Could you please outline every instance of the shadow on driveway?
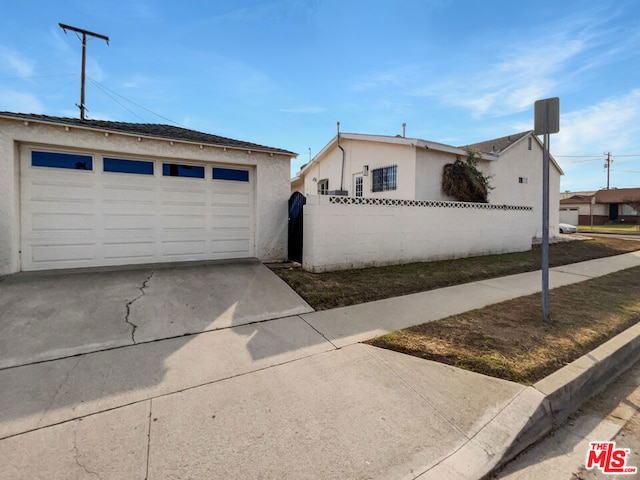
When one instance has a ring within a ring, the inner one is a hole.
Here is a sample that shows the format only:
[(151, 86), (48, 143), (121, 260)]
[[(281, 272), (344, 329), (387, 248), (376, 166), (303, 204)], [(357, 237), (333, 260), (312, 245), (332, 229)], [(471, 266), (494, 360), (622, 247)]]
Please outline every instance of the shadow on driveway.
[(0, 438), (226, 378), (330, 349), (331, 345), (297, 315), (313, 310), (281, 280), (260, 262), (223, 263), (102, 271), (28, 273), (5, 277), (0, 288)]

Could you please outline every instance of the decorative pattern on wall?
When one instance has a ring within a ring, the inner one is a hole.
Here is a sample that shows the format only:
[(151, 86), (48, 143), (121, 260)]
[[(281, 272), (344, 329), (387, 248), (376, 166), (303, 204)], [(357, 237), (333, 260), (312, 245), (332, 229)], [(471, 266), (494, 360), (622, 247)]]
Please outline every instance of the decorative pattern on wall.
[(530, 211), (534, 209), (530, 206), (506, 205), (501, 205), (484, 203), (464, 202), (441, 201), (405, 200), (397, 199), (354, 197), (336, 196), (329, 196), (329, 203), (333, 204), (352, 205), (368, 205), (391, 206), (424, 207), (457, 208), (466, 209), (503, 210)]

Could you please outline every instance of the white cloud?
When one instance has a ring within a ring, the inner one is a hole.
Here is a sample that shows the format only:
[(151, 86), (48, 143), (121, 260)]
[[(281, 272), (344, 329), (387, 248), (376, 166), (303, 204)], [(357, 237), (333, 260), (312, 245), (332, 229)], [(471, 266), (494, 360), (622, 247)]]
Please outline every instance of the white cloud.
[(463, 75), (458, 71), (441, 82), (418, 93), (424, 95), (437, 96), (447, 103), (469, 109), (474, 116), (491, 115), (497, 116), (526, 110), (538, 99), (548, 96), (558, 87), (560, 73), (566, 68), (567, 64), (587, 48), (586, 42), (581, 40), (570, 40), (559, 38), (555, 40), (546, 40), (543, 44), (531, 45), (517, 48), (503, 59), (476, 74), (470, 73)]
[(32, 75), (34, 67), (33, 68), (33, 63), (26, 58), (19, 52), (0, 45), (0, 65), (4, 65), (7, 70), (21, 77), (28, 77)]
[[(593, 190), (606, 187), (606, 172), (603, 168), (606, 152), (611, 152), (614, 160), (611, 173), (611, 186), (628, 186), (625, 181), (637, 184), (638, 176), (629, 177), (623, 170), (636, 170), (638, 158), (616, 157), (616, 155), (634, 154), (639, 153), (638, 137), (640, 139), (640, 89), (634, 89), (623, 95), (605, 99), (596, 104), (574, 111), (562, 113), (562, 97), (561, 105), (560, 132), (550, 136), (552, 153), (566, 174), (562, 179), (562, 190)], [(533, 119), (529, 124), (521, 123), (513, 125), (514, 130), (522, 131), (533, 128)]]
[(629, 149), (637, 150), (639, 146), (635, 144), (640, 133), (640, 89), (634, 89), (625, 95), (618, 97), (612, 97), (580, 110), (561, 115), (560, 131), (557, 135), (555, 151), (559, 155), (591, 155), (609, 151), (623, 153)]
[(44, 106), (35, 95), (8, 90), (0, 90), (0, 110), (24, 113), (40, 113), (44, 112)]

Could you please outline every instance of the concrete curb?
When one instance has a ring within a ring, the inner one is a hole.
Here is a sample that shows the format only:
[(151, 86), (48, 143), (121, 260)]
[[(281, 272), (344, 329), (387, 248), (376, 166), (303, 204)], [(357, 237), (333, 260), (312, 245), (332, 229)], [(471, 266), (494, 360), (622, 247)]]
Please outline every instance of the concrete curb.
[(568, 417), (593, 396), (597, 394), (640, 359), (640, 324), (636, 324), (609, 340), (592, 351), (538, 382), (530, 388), (542, 394), (543, 398), (538, 407), (531, 415), (525, 426), (521, 428), (513, 441), (506, 449), (499, 461), (481, 478), (485, 478), (494, 470), (511, 460), (525, 449), (545, 436), (549, 431), (563, 424)]
[(533, 385), (524, 389), (497, 415), (467, 442), (445, 459), (419, 476), (417, 480), (440, 479), (487, 479), (496, 470), (560, 425), (585, 402), (598, 393), (640, 359), (640, 324), (636, 324), (585, 355)]

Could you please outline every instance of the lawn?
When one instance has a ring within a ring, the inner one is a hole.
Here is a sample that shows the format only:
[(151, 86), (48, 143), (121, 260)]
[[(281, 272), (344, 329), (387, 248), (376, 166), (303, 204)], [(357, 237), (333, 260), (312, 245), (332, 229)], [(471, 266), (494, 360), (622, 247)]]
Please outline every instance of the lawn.
[[(540, 247), (534, 247), (531, 251), (516, 253), (465, 258), (461, 259), (400, 265), (314, 274), (304, 271), (299, 267), (285, 268), (272, 269), (316, 310), (321, 310), (361, 303), (419, 292), (474, 281), (541, 269), (541, 254)], [(551, 267), (640, 250), (640, 242), (604, 237), (580, 241), (574, 241), (550, 245), (550, 263)]]
[(640, 230), (640, 224), (614, 224), (610, 225), (595, 225), (592, 227), (589, 225), (578, 225), (578, 231), (586, 233), (590, 232), (597, 233), (606, 233), (629, 234), (637, 234)]
[(612, 337), (640, 321), (640, 267), (638, 267), (550, 291), (551, 323), (542, 321), (540, 294), (527, 296), (399, 331), (371, 340), (369, 344), (524, 384), (532, 384), (585, 354)]

